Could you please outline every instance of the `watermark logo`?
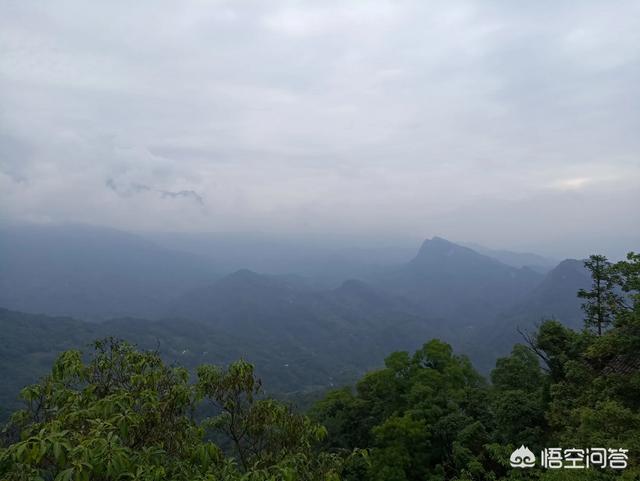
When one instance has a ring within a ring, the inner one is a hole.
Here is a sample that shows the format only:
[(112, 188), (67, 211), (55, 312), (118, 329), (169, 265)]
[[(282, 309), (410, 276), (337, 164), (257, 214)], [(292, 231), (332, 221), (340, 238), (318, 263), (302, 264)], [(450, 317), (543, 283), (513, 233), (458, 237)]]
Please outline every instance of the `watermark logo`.
[(517, 449), (511, 454), (510, 459), (510, 463), (512, 467), (522, 468), (526, 468), (533, 467), (535, 464), (536, 458), (533, 452), (523, 445)]
[[(609, 448), (546, 448), (541, 451), (540, 458), (540, 467), (550, 469), (579, 469), (596, 468), (603, 469), (607, 468), (612, 469), (619, 470), (627, 468), (628, 462), (628, 449), (619, 448), (615, 449)], [(536, 462), (536, 458), (533, 452), (523, 445), (511, 454), (510, 459), (511, 466), (517, 468), (530, 468), (535, 466)]]

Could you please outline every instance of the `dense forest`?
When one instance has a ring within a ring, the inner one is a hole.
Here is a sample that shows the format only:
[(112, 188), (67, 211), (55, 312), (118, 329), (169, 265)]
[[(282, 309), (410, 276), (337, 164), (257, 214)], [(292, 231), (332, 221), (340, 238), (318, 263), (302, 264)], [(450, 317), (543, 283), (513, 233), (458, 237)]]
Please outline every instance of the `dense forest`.
[[(223, 368), (203, 364), (195, 372), (163, 362), (158, 352), (140, 350), (125, 342), (112, 339), (96, 341), (89, 357), (70, 349), (58, 357), (49, 374), (39, 383), (22, 389), (24, 408), (14, 413), (2, 432), (0, 476), (3, 480), (117, 480), (126, 479), (149, 480), (386, 480), (603, 479), (637, 479), (640, 474), (640, 255), (630, 253), (626, 260), (611, 265), (603, 256), (591, 256), (585, 263), (592, 276), (592, 286), (577, 293), (584, 305), (584, 330), (572, 330), (553, 319), (543, 322), (535, 332), (522, 332), (524, 342), (513, 347), (511, 354), (498, 360), (487, 382), (464, 356), (455, 355), (449, 345), (434, 338), (414, 353), (394, 352), (386, 358), (384, 368), (367, 373), (356, 385), (331, 391), (304, 414), (266, 395), (252, 365), (238, 360)], [(626, 470), (605, 462), (588, 470), (511, 468), (509, 455), (521, 445), (538, 454), (544, 448), (615, 449), (629, 459)]]

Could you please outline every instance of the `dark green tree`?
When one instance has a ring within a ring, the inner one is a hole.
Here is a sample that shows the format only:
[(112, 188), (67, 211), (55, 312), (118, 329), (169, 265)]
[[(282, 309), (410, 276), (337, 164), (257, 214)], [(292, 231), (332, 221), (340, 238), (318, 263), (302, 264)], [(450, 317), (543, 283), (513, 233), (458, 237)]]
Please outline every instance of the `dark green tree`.
[[(385, 360), (385, 368), (365, 375), (356, 385), (355, 390), (344, 389), (330, 393), (314, 407), (312, 415), (329, 428), (327, 447), (337, 449), (365, 448), (369, 454), (367, 462), (345, 469), (349, 480), (445, 481), (480, 480), (593, 480), (603, 481), (640, 479), (640, 256), (630, 253), (626, 261), (611, 265), (601, 256), (594, 256), (589, 261), (594, 277), (593, 290), (581, 295), (591, 307), (586, 309), (588, 330), (575, 331), (554, 320), (543, 322), (533, 334), (526, 336), (528, 346), (516, 345), (509, 356), (498, 359), (491, 375), (492, 384), (487, 386), (465, 358), (454, 355), (450, 346), (437, 340), (427, 343), (413, 355), (403, 352), (394, 353)], [(629, 468), (622, 472), (594, 469), (580, 471), (562, 470), (518, 470), (510, 467), (509, 454), (522, 443), (535, 450), (551, 446), (600, 447), (625, 448), (629, 450)]]
[(313, 452), (313, 446), (325, 437), (326, 431), (324, 427), (311, 422), (308, 417), (293, 412), (289, 406), (271, 399), (261, 398), (261, 382), (255, 377), (253, 365), (244, 361), (238, 361), (225, 370), (215, 366), (201, 366), (198, 370), (198, 382), (196, 386), (199, 398), (206, 400), (219, 414), (204, 421), (202, 425), (207, 429), (223, 433), (231, 443), (243, 471), (254, 469), (264, 469), (286, 461), (287, 457), (296, 455), (309, 459), (323, 455)]
[[(124, 342), (108, 339), (96, 342), (93, 358), (85, 364), (79, 351), (67, 351), (58, 358), (50, 374), (41, 383), (25, 388), (22, 393), (27, 407), (13, 415), (10, 425), (5, 431), (6, 441), (0, 448), (0, 477), (3, 481), (32, 480), (78, 481), (153, 480), (199, 481), (272, 480), (303, 480), (316, 481), (337, 480), (342, 458), (315, 450), (316, 441), (324, 435), (324, 429), (304, 416), (294, 413), (286, 406), (273, 400), (256, 397), (259, 384), (250, 364), (241, 361), (233, 364), (226, 370), (209, 366), (200, 368), (198, 383), (192, 384), (186, 369), (165, 366), (157, 352), (140, 352)], [(220, 407), (219, 415), (200, 424), (194, 415), (202, 399)], [(236, 456), (228, 456), (206, 436), (215, 439), (229, 435), (234, 444)]]
[(542, 371), (538, 358), (531, 350), (523, 345), (516, 345), (513, 349), (511, 355), (497, 360), (495, 369), (490, 373), (493, 386), (492, 393), (492, 411), (495, 418), (495, 440), (503, 444), (510, 444), (516, 446), (524, 443), (532, 449), (538, 449), (543, 447), (540, 443), (544, 441), (546, 426), (545, 412), (548, 393), (548, 377)]
[(622, 304), (621, 296), (615, 292), (615, 287), (619, 279), (617, 272), (604, 255), (591, 255), (584, 263), (585, 267), (589, 270), (592, 278), (592, 285), (590, 290), (580, 289), (577, 296), (585, 300), (582, 307), (586, 315), (585, 324), (588, 328), (593, 328), (600, 337), (604, 330), (612, 324), (615, 314)]
[(314, 407), (313, 415), (329, 429), (329, 447), (339, 449), (369, 448), (368, 464), (364, 472), (360, 463), (353, 479), (408, 481), (430, 479), (437, 480), (451, 479), (464, 473), (480, 477), (486, 475), (481, 459), (488, 454), (483, 447), (489, 440), (486, 423), (490, 423), (489, 400), (486, 385), (465, 357), (453, 355), (451, 346), (433, 339), (412, 355), (405, 352), (395, 352), (385, 360), (385, 368), (367, 374), (356, 386), (355, 395), (347, 390), (334, 391)]

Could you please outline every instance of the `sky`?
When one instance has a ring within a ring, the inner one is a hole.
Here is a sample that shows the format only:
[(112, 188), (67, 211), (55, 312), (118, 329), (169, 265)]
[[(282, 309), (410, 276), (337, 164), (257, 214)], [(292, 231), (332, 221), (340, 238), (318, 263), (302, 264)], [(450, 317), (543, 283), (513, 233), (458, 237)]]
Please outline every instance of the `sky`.
[(497, 247), (534, 251), (553, 256), (582, 256), (595, 251), (615, 256), (640, 247), (640, 4), (636, 1), (340, 1), (111, 1), (107, 2), (2, 0), (0, 4), (0, 220), (14, 222), (81, 222), (132, 230), (267, 232), (275, 235), (343, 238), (355, 242), (414, 240), (435, 235)]

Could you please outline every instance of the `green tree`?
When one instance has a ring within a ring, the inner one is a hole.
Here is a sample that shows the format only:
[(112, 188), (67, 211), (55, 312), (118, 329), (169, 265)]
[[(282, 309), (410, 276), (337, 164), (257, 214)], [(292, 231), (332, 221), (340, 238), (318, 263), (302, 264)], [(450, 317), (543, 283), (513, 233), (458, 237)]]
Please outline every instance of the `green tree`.
[(261, 383), (255, 376), (253, 366), (245, 361), (238, 361), (225, 370), (215, 366), (201, 366), (198, 370), (197, 391), (200, 399), (206, 399), (218, 414), (204, 421), (202, 426), (215, 432), (222, 432), (232, 444), (242, 470), (263, 469), (284, 462), (290, 455), (310, 459), (318, 454), (313, 452), (314, 445), (325, 437), (326, 431), (324, 427), (311, 422), (308, 417), (292, 412), (290, 407), (272, 399), (259, 398)]
[[(156, 352), (140, 352), (124, 342), (108, 339), (96, 342), (93, 358), (85, 364), (79, 351), (67, 351), (57, 359), (50, 374), (41, 383), (25, 388), (22, 393), (27, 408), (14, 414), (5, 432), (7, 439), (0, 451), (0, 479), (9, 481), (18, 480), (95, 481), (118, 480), (271, 480), (291, 479), (308, 480), (336, 480), (342, 464), (339, 457), (314, 450), (315, 443), (324, 433), (323, 428), (274, 400), (256, 398), (258, 382), (253, 375), (253, 366), (241, 361), (225, 370), (208, 366), (200, 368), (198, 383), (191, 384), (187, 370), (166, 366)], [(202, 399), (221, 407), (219, 415), (199, 424), (194, 414)], [(217, 438), (228, 434), (236, 442), (236, 457), (228, 456), (205, 436)]]
[[(590, 258), (594, 282), (593, 290), (581, 296), (586, 299), (586, 325), (591, 328), (576, 332), (553, 320), (543, 322), (533, 334), (527, 336), (528, 346), (516, 345), (509, 356), (498, 359), (491, 375), (491, 385), (487, 386), (464, 357), (454, 355), (450, 346), (438, 340), (430, 341), (412, 355), (405, 352), (394, 353), (386, 359), (384, 368), (367, 374), (356, 384), (355, 390), (344, 389), (330, 393), (312, 411), (313, 418), (327, 425), (329, 432), (326, 446), (336, 449), (366, 448), (369, 462), (344, 470), (350, 480), (378, 480), (417, 481), (527, 479), (550, 481), (585, 479), (603, 481), (640, 479), (640, 282), (640, 256), (630, 253), (626, 260), (611, 266), (601, 255)], [(577, 472), (566, 470), (521, 470), (510, 468), (509, 455), (522, 443), (535, 450), (549, 446), (620, 447), (629, 449), (629, 468), (623, 472), (593, 469)]]
[(538, 358), (530, 349), (522, 345), (516, 345), (513, 349), (511, 355), (497, 360), (495, 369), (491, 372), (492, 387), (492, 411), (495, 417), (495, 440), (501, 443), (516, 446), (524, 444), (533, 449), (542, 448), (545, 437), (546, 427), (545, 413), (547, 405), (548, 391), (548, 385), (547, 376), (542, 371)]
[(592, 255), (584, 263), (585, 267), (589, 270), (592, 278), (592, 285), (590, 290), (580, 289), (577, 296), (585, 300), (582, 307), (586, 315), (585, 322), (586, 326), (595, 329), (598, 335), (602, 335), (603, 331), (612, 324), (614, 316), (621, 305), (622, 301), (621, 297), (615, 292), (615, 287), (619, 279), (617, 273), (605, 256), (599, 255)]
[(484, 472), (480, 459), (486, 454), (483, 447), (488, 440), (488, 431), (484, 423), (490, 423), (488, 396), (486, 385), (465, 357), (454, 355), (449, 345), (433, 339), (412, 355), (405, 352), (392, 353), (385, 361), (385, 368), (367, 374), (356, 386), (355, 394), (347, 390), (334, 391), (316, 405), (312, 414), (329, 429), (328, 444), (330, 448), (369, 448), (368, 466), (365, 470), (359, 469), (356, 479), (397, 480), (450, 479), (465, 472), (480, 476)]

